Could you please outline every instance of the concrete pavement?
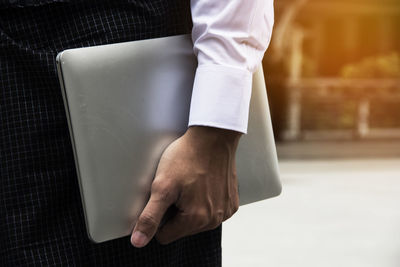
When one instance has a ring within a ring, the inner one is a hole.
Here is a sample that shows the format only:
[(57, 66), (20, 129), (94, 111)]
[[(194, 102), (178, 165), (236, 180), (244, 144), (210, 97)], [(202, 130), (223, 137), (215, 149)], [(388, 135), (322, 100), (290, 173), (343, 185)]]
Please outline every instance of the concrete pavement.
[(236, 215), (223, 225), (223, 267), (230, 267), (304, 267), (400, 267), (400, 159), (368, 159), (358, 160), (343, 160), (308, 161), (294, 160), (281, 161), (280, 165), (284, 190), (280, 197), (241, 207)]

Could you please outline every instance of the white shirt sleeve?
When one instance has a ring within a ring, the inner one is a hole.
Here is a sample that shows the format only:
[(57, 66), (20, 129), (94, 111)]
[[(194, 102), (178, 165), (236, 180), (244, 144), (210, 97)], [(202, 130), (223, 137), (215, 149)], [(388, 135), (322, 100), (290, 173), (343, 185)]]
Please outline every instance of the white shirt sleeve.
[(228, 129), (247, 133), (248, 118), (252, 84), (252, 75), (259, 65), (268, 46), (270, 41), (274, 21), (273, 0), (191, 0), (191, 8), (193, 24), (192, 35), (194, 50), (198, 60), (198, 65), (195, 77), (190, 109), (189, 122), (188, 126), (199, 125)]

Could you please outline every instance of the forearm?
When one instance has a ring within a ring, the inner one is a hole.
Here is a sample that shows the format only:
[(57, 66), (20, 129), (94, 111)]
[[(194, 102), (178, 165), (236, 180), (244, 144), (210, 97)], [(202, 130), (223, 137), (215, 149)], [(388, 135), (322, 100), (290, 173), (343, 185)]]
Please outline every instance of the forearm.
[(230, 147), (236, 149), (240, 138), (243, 134), (240, 132), (224, 129), (212, 127), (204, 126), (190, 126), (185, 134), (192, 136), (193, 142), (199, 145), (217, 145), (217, 144), (229, 146)]

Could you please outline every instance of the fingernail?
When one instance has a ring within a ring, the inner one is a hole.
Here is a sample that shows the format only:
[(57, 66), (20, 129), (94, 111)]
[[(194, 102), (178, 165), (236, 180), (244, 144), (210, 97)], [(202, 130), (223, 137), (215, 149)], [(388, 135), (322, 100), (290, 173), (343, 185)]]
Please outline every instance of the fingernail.
[(147, 237), (145, 234), (139, 231), (135, 231), (132, 236), (131, 241), (132, 244), (136, 247), (140, 248), (146, 245), (147, 243), (148, 238)]

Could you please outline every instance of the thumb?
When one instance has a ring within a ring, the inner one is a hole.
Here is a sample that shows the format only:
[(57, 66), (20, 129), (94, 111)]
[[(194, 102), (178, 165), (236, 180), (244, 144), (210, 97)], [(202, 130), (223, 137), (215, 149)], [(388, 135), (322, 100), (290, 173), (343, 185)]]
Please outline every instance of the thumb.
[(164, 215), (170, 206), (174, 203), (174, 199), (170, 193), (162, 193), (168, 191), (162, 190), (154, 190), (154, 184), (152, 187), (152, 192), (149, 200), (147, 204), (139, 217), (137, 222), (134, 228), (131, 238), (131, 244), (138, 248), (146, 246), (153, 237), (157, 231), (159, 227), (161, 221)]

